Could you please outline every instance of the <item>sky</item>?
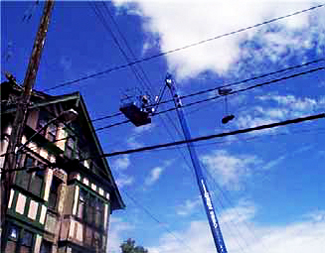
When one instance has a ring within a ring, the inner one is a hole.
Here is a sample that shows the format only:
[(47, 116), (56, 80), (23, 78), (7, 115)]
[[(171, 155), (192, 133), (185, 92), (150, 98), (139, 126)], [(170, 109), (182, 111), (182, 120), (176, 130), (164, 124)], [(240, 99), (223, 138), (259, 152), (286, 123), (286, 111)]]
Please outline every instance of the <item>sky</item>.
[[(92, 120), (119, 112), (122, 96), (137, 89), (139, 93), (154, 96), (163, 88), (166, 74), (172, 73), (180, 95), (186, 95), (325, 58), (325, 7), (321, 7), (254, 28), (228, 34), (232, 32), (319, 5), (321, 1), (270, 0), (266, 1), (246, 0), (238, 1), (115, 0), (97, 3), (56, 1), (35, 87), (54, 96), (79, 91), (83, 95)], [(196, 148), (210, 191), (227, 248), (229, 252), (271, 253), (304, 252), (323, 253), (325, 248), (325, 223), (324, 118), (310, 122), (197, 143)], [(153, 253), (216, 252), (186, 146), (111, 157), (108, 161), (126, 205), (125, 209), (113, 213), (110, 219), (108, 252), (118, 253), (120, 244), (129, 237)], [(193, 137), (209, 135), (317, 114), (325, 111), (325, 75), (323, 69), (227, 96), (227, 105), (224, 99), (216, 99), (183, 108)], [(22, 84), (44, 3), (1, 1), (1, 71), (10, 71)], [(175, 110), (152, 117), (152, 123), (141, 127), (136, 127), (129, 123), (97, 131), (103, 150), (107, 153), (184, 139)], [(323, 67), (325, 61), (321, 61), (231, 86), (235, 90)], [(146, 59), (137, 64), (49, 90), (55, 86), (128, 63), (139, 59)], [(182, 99), (184, 105), (218, 95), (216, 90)], [(93, 122), (95, 128), (105, 127), (125, 120), (123, 115)], [(220, 120), (227, 114), (226, 107), (236, 118), (224, 126)], [(161, 111), (173, 107), (172, 103), (158, 105), (157, 111)], [(168, 88), (162, 100), (171, 99)], [(30, 20), (23, 19), (32, 13)], [(103, 16), (95, 13), (98, 9)]]

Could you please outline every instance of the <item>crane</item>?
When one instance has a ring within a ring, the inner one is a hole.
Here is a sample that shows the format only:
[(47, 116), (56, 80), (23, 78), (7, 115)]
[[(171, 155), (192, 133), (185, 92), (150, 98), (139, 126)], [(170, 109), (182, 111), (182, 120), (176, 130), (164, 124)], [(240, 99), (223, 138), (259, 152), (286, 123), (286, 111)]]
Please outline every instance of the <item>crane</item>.
[[(179, 95), (174, 81), (171, 75), (167, 74), (164, 87), (160, 95), (156, 97), (154, 105), (150, 104), (150, 99), (146, 95), (142, 96), (135, 96), (135, 100), (122, 103), (120, 110), (134, 124), (137, 126), (145, 125), (151, 122), (151, 117), (155, 112), (163, 95), (165, 88), (168, 87), (174, 102), (179, 120), (184, 134), (185, 140), (190, 140), (191, 136), (189, 128), (183, 111), (181, 99)], [(214, 241), (216, 249), (218, 253), (227, 253), (226, 247), (221, 230), (213, 204), (209, 190), (204, 176), (202, 170), (195, 148), (192, 142), (187, 142), (187, 145), (195, 173), (196, 179), (198, 185), (209, 224)], [(129, 100), (132, 97), (128, 97)]]

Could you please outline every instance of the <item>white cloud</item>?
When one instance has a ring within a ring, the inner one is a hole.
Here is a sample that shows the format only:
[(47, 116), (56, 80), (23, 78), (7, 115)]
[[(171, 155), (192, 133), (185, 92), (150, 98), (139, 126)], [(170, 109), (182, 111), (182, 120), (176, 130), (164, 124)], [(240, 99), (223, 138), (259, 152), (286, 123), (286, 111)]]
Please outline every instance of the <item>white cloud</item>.
[(311, 111), (313, 111), (321, 101), (317, 101), (317, 100), (306, 97), (302, 98), (298, 98), (293, 95), (286, 95), (284, 96), (278, 95), (274, 96), (262, 96), (258, 97), (259, 100), (264, 101), (272, 101), (277, 102), (278, 105), (283, 106), (287, 108), (288, 107), (292, 110), (303, 113)]
[[(159, 43), (160, 50), (164, 52), (224, 34), (271, 19), (311, 7), (320, 1), (306, 0), (302, 1), (288, 0), (284, 1), (276, 0), (259, 1), (255, 0), (237, 1), (233, 0), (223, 1), (219, 0), (183, 1), (114, 0), (117, 7), (124, 7), (130, 11), (134, 11), (143, 18), (143, 29), (149, 39), (144, 45), (144, 51), (148, 51), (150, 43), (154, 47)], [(324, 30), (325, 32), (324, 7), (316, 10), (279, 21), (272, 24), (278, 29), (270, 29), (270, 25), (264, 26), (234, 35), (215, 40), (187, 49), (166, 55), (169, 70), (175, 72), (178, 78), (185, 78), (194, 77), (206, 71), (210, 71), (223, 75), (233, 68), (245, 68), (245, 60), (249, 60), (252, 64), (267, 59), (274, 63), (280, 63), (294, 55), (306, 55), (308, 50), (313, 46), (321, 56), (325, 42)], [(244, 46), (246, 41), (258, 43), (258, 50), (250, 45)], [(154, 37), (156, 42), (152, 43)]]
[(131, 148), (138, 148), (144, 146), (144, 144), (136, 139), (138, 139), (138, 137), (140, 137), (145, 133), (150, 132), (155, 126), (156, 125), (152, 123), (150, 124), (149, 124), (133, 128), (131, 136), (128, 137), (126, 141), (127, 145)]
[(129, 155), (124, 155), (119, 158), (115, 159), (112, 163), (111, 167), (114, 172), (115, 174), (116, 172), (116, 183), (118, 187), (122, 188), (126, 186), (132, 185), (134, 183), (135, 179), (133, 176), (129, 176), (126, 172), (126, 171), (129, 167), (131, 165), (131, 161)]
[(124, 221), (120, 218), (116, 218), (112, 216), (111, 215), (109, 223), (108, 240), (107, 244), (108, 250), (107, 252), (120, 252), (120, 245), (125, 239), (125, 233), (130, 230), (134, 229), (134, 226)]
[[(270, 95), (260, 96), (256, 98), (264, 104), (261, 105), (252, 107), (252, 108), (239, 116), (236, 121), (236, 125), (240, 128), (247, 128), (254, 127), (260, 125), (268, 124), (289, 119), (310, 115), (316, 112), (325, 108), (324, 98), (315, 99), (306, 97), (298, 97), (288, 94), (290, 95)], [(276, 128), (272, 129), (268, 129), (251, 133), (254, 134), (258, 134), (276, 131)]]
[(149, 123), (151, 124), (148, 124), (134, 128), (133, 131), (134, 133), (139, 134), (150, 131), (155, 127), (155, 124), (153, 123)]
[(287, 156), (288, 155), (282, 155), (275, 159), (270, 161), (263, 166), (263, 169), (268, 170), (280, 164)]
[(200, 197), (197, 198), (193, 200), (189, 200), (191, 199), (186, 200), (185, 203), (177, 207), (176, 208), (176, 213), (181, 216), (186, 216), (190, 215), (196, 211), (201, 204), (202, 206), (202, 201)]
[(173, 160), (165, 160), (161, 166), (157, 166), (152, 169), (149, 174), (145, 179), (145, 186), (150, 186), (154, 184), (160, 177), (165, 169), (173, 163)]
[(129, 167), (131, 163), (130, 159), (128, 155), (126, 155), (122, 156), (123, 157), (117, 159), (112, 162), (112, 166), (111, 166), (115, 171), (115, 169), (118, 170), (125, 170)]
[[(325, 219), (315, 219), (311, 218), (289, 224), (278, 226), (263, 226), (254, 224), (251, 220), (255, 212), (254, 206), (248, 205), (246, 207), (238, 206), (226, 211), (220, 215), (221, 227), (228, 252), (243, 252), (243, 248), (245, 248), (244, 252), (257, 253), (285, 253), (289, 252), (300, 253), (309, 252), (318, 253), (322, 253), (325, 245), (324, 239), (325, 237)], [(182, 231), (172, 231), (174, 236), (167, 234), (160, 237), (158, 245), (149, 248), (149, 252), (154, 253), (175, 252), (180, 253), (191, 252), (195, 253), (210, 252), (215, 252), (215, 248), (209, 227), (206, 221), (199, 220), (197, 221), (192, 221), (188, 227)], [(180, 242), (182, 240), (186, 243), (187, 247)], [(241, 216), (235, 215), (237, 213), (243, 214)], [(178, 239), (174, 239), (175, 235)]]
[(139, 141), (136, 140), (136, 136), (130, 136), (132, 137), (128, 137), (126, 143), (127, 141), (127, 145), (131, 148), (139, 148), (143, 146), (144, 146), (144, 144), (139, 142)]
[(241, 200), (238, 204), (237, 206), (227, 209), (221, 213), (219, 220), (220, 220), (220, 223), (226, 223), (230, 224), (230, 223), (234, 226), (239, 224), (250, 220), (255, 216), (256, 210), (255, 206), (250, 202), (249, 201)]
[(202, 156), (202, 161), (207, 167), (210, 172), (221, 185), (233, 189), (237, 190), (241, 188), (241, 185), (244, 178), (250, 175), (253, 168), (261, 162), (256, 156), (248, 155), (233, 155), (224, 150), (216, 150), (210, 154)]
[(310, 219), (315, 222), (319, 222), (323, 221), (324, 223), (325, 219), (325, 210), (320, 210), (318, 209), (305, 215), (306, 220), (307, 219)]
[(145, 183), (148, 187), (149, 186), (153, 184), (158, 180), (162, 173), (164, 169), (163, 167), (156, 167), (152, 169), (149, 176), (145, 179)]
[(122, 188), (126, 186), (131, 185), (134, 183), (134, 177), (125, 175), (126, 174), (121, 174), (117, 177), (116, 182), (117, 186), (120, 188)]

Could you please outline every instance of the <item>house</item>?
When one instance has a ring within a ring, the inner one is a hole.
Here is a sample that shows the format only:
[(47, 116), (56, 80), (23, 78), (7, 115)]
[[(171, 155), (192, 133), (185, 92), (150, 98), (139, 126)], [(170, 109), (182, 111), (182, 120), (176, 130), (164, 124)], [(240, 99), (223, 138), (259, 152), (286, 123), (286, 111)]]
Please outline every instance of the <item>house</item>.
[[(59, 96), (53, 96), (37, 91), (33, 91), (26, 123), (21, 141), (22, 145), (28, 140), (26, 147), (16, 154), (17, 162), (16, 169), (13, 182), (10, 191), (9, 203), (0, 203), (8, 206), (6, 216), (2, 220), (5, 224), (1, 238), (1, 252), (10, 253), (45, 253), (49, 252), (54, 253), (106, 252), (108, 234), (109, 218), (113, 211), (124, 208), (124, 204), (106, 159), (102, 156), (103, 152), (93, 127), (82, 96), (78, 92)], [(1, 86), (1, 145), (0, 154), (6, 153), (9, 138), (16, 109), (17, 97), (21, 94), (22, 88), (18, 85), (11, 82), (3, 82)], [(64, 122), (57, 117), (71, 108), (78, 113), (76, 118), (69, 122)], [(0, 159), (0, 168), (4, 167), (5, 160), (3, 155)]]

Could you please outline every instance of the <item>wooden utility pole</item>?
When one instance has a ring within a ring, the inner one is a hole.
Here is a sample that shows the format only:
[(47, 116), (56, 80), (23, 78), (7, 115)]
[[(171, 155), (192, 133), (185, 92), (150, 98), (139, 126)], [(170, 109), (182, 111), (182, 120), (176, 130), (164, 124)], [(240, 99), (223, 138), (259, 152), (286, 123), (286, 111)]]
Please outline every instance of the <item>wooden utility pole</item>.
[(45, 3), (44, 9), (37, 34), (34, 43), (32, 52), (26, 73), (23, 85), (23, 92), (17, 104), (17, 108), (14, 121), (12, 127), (5, 159), (4, 168), (1, 179), (1, 223), (2, 221), (1, 228), (4, 232), (5, 217), (9, 201), (11, 185), (13, 180), (13, 174), (10, 170), (16, 168), (16, 155), (15, 151), (17, 146), (20, 144), (27, 116), (28, 107), (30, 103), (31, 94), (35, 83), (41, 57), (50, 20), (51, 12), (54, 5), (54, 0), (47, 0)]

